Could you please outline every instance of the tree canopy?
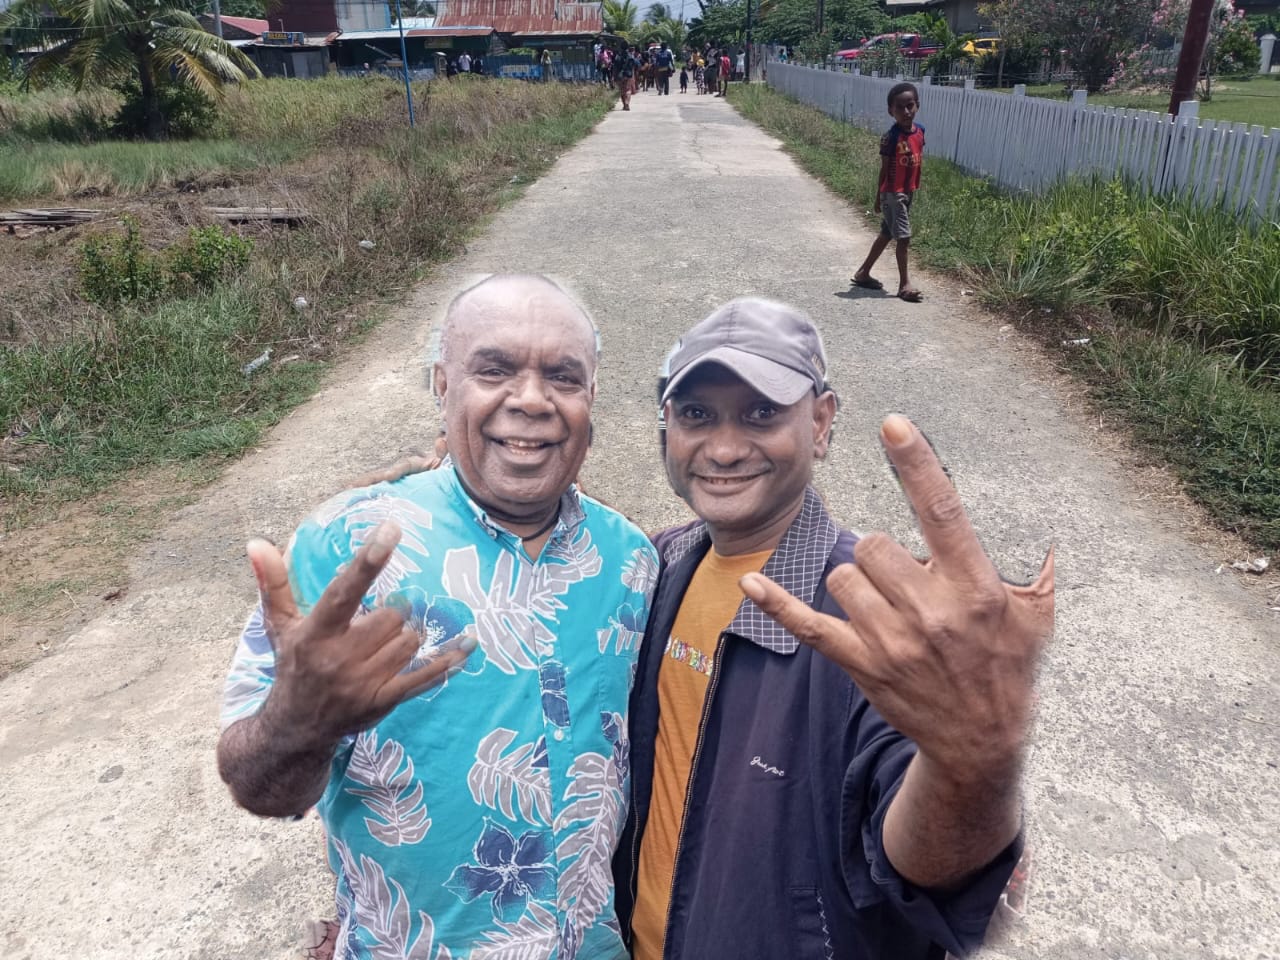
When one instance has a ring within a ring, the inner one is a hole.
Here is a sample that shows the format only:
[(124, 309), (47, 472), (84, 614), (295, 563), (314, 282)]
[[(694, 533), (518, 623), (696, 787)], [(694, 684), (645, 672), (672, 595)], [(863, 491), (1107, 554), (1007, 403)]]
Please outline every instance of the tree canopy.
[(144, 132), (149, 139), (163, 138), (167, 129), (161, 105), (160, 86), (168, 81), (188, 86), (207, 96), (219, 96), (224, 84), (260, 75), (256, 65), (236, 47), (205, 31), (187, 6), (165, 0), (15, 0), (0, 17), (0, 30), (20, 29), (24, 45), (44, 48), (26, 65), (26, 79), (36, 87), (65, 68), (79, 88), (94, 83), (124, 89), (136, 82), (145, 119)]

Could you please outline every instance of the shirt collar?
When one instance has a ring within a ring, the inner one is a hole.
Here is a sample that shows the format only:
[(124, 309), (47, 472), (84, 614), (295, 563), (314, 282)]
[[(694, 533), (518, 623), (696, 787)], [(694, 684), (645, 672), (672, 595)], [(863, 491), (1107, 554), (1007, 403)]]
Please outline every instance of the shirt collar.
[[(456, 499), (463, 505), (481, 527), (493, 538), (503, 538), (520, 543), (519, 538), (499, 522), (490, 518), (485, 509), (471, 497), (460, 481), (456, 466), (450, 457), (445, 457), (439, 469), (447, 473), (449, 486)], [(586, 518), (576, 485), (571, 485), (562, 496), (560, 501), (559, 516), (549, 539), (553, 543), (564, 538), (572, 540), (578, 528)]]
[[(800, 512), (787, 531), (763, 569), (763, 573), (804, 603), (812, 604), (830, 555), (840, 534), (817, 492), (810, 485), (806, 490)], [(801, 646), (798, 640), (745, 596), (729, 627), (729, 631), (765, 649), (784, 655), (794, 654)], [(705, 523), (698, 523), (669, 543), (664, 552), (664, 561), (668, 566), (690, 555), (696, 550), (703, 554), (710, 546), (710, 537)]]

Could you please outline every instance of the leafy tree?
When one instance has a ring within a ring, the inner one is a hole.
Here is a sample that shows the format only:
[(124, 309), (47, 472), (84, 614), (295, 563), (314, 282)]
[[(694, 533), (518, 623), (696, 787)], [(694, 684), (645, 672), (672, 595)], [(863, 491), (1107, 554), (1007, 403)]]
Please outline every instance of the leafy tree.
[(260, 74), (256, 66), (240, 50), (203, 29), (189, 9), (166, 0), (16, 0), (0, 17), (0, 30), (22, 26), (24, 43), (45, 48), (26, 65), (26, 79), (36, 87), (65, 67), (79, 90), (89, 83), (124, 88), (132, 81), (137, 83), (147, 139), (162, 139), (166, 134), (166, 118), (162, 109), (161, 88), (167, 79), (193, 88), (209, 98), (218, 96), (227, 82), (242, 81)]
[(639, 12), (634, 0), (602, 0), (602, 14), (606, 31), (631, 40), (632, 34), (637, 30), (639, 18)]
[(678, 19), (667, 17), (656, 23), (645, 22), (644, 27), (646, 41), (665, 43), (672, 50), (678, 52), (682, 50), (685, 45), (687, 32), (685, 24)]
[(1161, 0), (1020, 0), (1007, 7), (1006, 28), (1024, 34), (1040, 32), (1055, 49), (1061, 50), (1066, 61), (1090, 92), (1098, 92), (1114, 73), (1124, 54), (1135, 48), (1152, 29)]
[(980, 18), (990, 23), (1001, 39), (998, 56), (996, 85), (1002, 87), (1006, 62), (1011, 51), (1021, 52), (1030, 48), (1038, 49), (1047, 46), (1049, 42), (1043, 33), (1041, 24), (1026, 14), (1025, 3), (1020, 0), (995, 0), (978, 6)]
[(744, 0), (708, 0), (703, 10), (703, 15), (690, 20), (688, 24), (688, 43), (698, 48), (708, 41), (714, 45), (741, 43), (744, 38), (746, 9)]
[[(849, 45), (883, 32), (887, 28), (888, 20), (876, 0), (828, 0), (824, 5), (824, 30), (830, 44)], [(761, 3), (760, 24), (756, 37), (767, 42), (798, 46), (814, 35), (816, 28), (817, 0), (765, 0)]]
[(645, 18), (646, 22), (653, 24), (657, 24), (665, 20), (673, 18), (671, 9), (666, 3), (656, 2), (650, 5), (647, 11)]
[(945, 17), (939, 14), (929, 13), (920, 34), (938, 45), (938, 51), (928, 57), (924, 65), (926, 71), (933, 73), (950, 72), (957, 61), (965, 61), (973, 59), (973, 54), (966, 49), (966, 45), (975, 38), (973, 34), (955, 34)]

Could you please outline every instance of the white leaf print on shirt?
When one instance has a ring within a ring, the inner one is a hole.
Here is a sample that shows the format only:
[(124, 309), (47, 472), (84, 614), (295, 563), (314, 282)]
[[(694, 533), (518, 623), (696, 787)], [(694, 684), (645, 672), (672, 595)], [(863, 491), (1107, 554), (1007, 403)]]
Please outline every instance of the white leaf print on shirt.
[(550, 778), (546, 758), (545, 744), (541, 742), (521, 744), (503, 756), (516, 737), (516, 731), (498, 727), (482, 739), (476, 751), (476, 760), (466, 778), (475, 803), (499, 809), (508, 820), (516, 820), (514, 807), (518, 805), (520, 817), (530, 824), (550, 825)]
[(325, 528), (340, 519), (348, 536), (352, 556), (364, 545), (378, 525), (385, 521), (393, 521), (401, 528), (402, 534), (398, 547), (369, 590), (380, 603), (405, 580), (422, 570), (406, 551), (411, 551), (424, 557), (430, 556), (423, 533), (433, 528), (433, 519), (430, 511), (409, 499), (387, 495), (368, 495), (354, 503), (343, 502), (341, 497), (335, 498), (312, 515), (312, 521)]
[(474, 546), (450, 550), (446, 555), (441, 581), (449, 596), (466, 604), (474, 613), (478, 642), (488, 662), (504, 673), (513, 674), (519, 669), (537, 669), (537, 656), (548, 656), (554, 652), (555, 635), (539, 616), (553, 621), (565, 605), (559, 599), (572, 585), (599, 574), (602, 563), (597, 550), (591, 545), (589, 532), (584, 528), (563, 562), (544, 562), (535, 567), (528, 563), (519, 561), (511, 551), (502, 550), (487, 588), (482, 586), (478, 553)]
[[(339, 838), (333, 840), (342, 865), (344, 878), (351, 891), (351, 897), (341, 897), (352, 911), (343, 921), (344, 933), (355, 925), (373, 942), (369, 947), (370, 956), (375, 960), (450, 960), (450, 952), (443, 946), (434, 950), (434, 923), (425, 911), (417, 911), (421, 929), (411, 945), (408, 940), (411, 925), (409, 904), (403, 888), (395, 879), (388, 881), (380, 864), (362, 853), (356, 861), (351, 851)], [(340, 936), (338, 943), (339, 957), (345, 957), (349, 936)]]
[(406, 756), (402, 745), (393, 739), (387, 739), (378, 747), (377, 735), (372, 729), (360, 734), (354, 744), (346, 775), (361, 786), (346, 786), (346, 793), (363, 798), (362, 802), (376, 817), (363, 820), (373, 838), (388, 846), (418, 843), (427, 834), (432, 822), (422, 801), (424, 787), (416, 780), (413, 761)]
[(498, 922), (502, 932), (491, 931), (486, 933), (485, 940), (475, 946), (469, 960), (544, 960), (554, 954), (558, 938), (555, 915), (535, 902), (530, 902), (527, 912), (515, 923)]
[(557, 860), (569, 864), (562, 872), (558, 907), (566, 913), (566, 930), (562, 940), (562, 960), (572, 960), (575, 946), (581, 942), (583, 932), (592, 925), (607, 905), (612, 891), (611, 857), (618, 838), (624, 815), (623, 794), (614, 762), (598, 753), (586, 753), (578, 756), (568, 772), (572, 782), (566, 787), (564, 799), (572, 802), (557, 814), (554, 828), (558, 833), (579, 820), (583, 824), (567, 836), (557, 847)]
[(624, 565), (621, 576), (623, 584), (633, 591), (649, 596), (657, 583), (659, 572), (655, 553), (651, 547), (640, 547), (635, 550), (631, 558)]

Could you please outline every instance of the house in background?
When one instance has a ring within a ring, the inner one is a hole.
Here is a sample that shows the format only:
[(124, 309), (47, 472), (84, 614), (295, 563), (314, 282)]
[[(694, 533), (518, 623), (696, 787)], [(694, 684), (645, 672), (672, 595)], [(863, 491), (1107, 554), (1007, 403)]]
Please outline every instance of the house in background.
[(883, 0), (890, 17), (920, 12), (938, 13), (943, 16), (954, 33), (980, 33), (988, 29), (990, 25), (979, 15), (978, 7), (981, 0)]

